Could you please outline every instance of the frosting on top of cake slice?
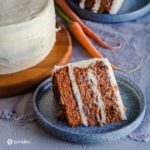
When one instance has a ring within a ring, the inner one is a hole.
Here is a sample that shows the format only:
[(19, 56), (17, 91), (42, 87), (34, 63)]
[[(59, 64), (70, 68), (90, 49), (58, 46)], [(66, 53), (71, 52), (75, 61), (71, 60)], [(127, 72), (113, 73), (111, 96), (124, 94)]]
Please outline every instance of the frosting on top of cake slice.
[(91, 66), (93, 66), (98, 62), (102, 62), (107, 68), (107, 73), (110, 81), (110, 85), (112, 88), (114, 92), (115, 101), (113, 102), (117, 105), (121, 115), (121, 119), (124, 120), (128, 119), (127, 118), (125, 112), (125, 108), (121, 97), (117, 83), (115, 77), (113, 70), (110, 63), (107, 58), (93, 58), (95, 59), (86, 60), (73, 63), (68, 64), (63, 66), (55, 66), (54, 74), (57, 70), (68, 67), (69, 72), (70, 76), (70, 79), (72, 84), (73, 90), (76, 96), (77, 102), (78, 100), (78, 105), (80, 112), (81, 118), (84, 125), (87, 126), (87, 123), (85, 114), (83, 113), (82, 106), (83, 105), (82, 102), (80, 92), (79, 92), (77, 84), (75, 80), (75, 76), (73, 72), (73, 69), (76, 68), (83, 68), (81, 69), (87, 68), (88, 70), (88, 77), (91, 82), (92, 80), (93, 85), (91, 88), (94, 93), (96, 94), (97, 100), (97, 104), (99, 108), (101, 111), (102, 123), (105, 124), (106, 122), (106, 118), (104, 100), (102, 99), (101, 92), (97, 89), (98, 85), (98, 81), (93, 71), (92, 69), (91, 71)]

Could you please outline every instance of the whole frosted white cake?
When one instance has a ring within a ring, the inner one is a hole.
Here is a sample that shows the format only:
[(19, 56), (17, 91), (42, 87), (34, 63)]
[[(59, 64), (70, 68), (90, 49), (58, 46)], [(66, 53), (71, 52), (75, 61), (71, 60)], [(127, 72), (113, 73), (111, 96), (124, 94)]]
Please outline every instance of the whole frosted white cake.
[(55, 15), (54, 4), (53, 0), (0, 0), (0, 75), (8, 74), (18, 72), (34, 66), (39, 63), (48, 55), (52, 48), (55, 42), (56, 38), (55, 19)]

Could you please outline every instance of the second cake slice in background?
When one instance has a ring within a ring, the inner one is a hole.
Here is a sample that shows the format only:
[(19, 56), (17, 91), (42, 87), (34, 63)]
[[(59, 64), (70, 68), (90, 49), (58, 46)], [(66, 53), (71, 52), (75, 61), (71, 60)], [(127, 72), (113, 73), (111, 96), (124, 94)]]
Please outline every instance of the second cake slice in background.
[(94, 12), (95, 13), (106, 13), (113, 14), (117, 14), (120, 9), (122, 6), (125, 0), (80, 0), (79, 3), (80, 8), (90, 10)]

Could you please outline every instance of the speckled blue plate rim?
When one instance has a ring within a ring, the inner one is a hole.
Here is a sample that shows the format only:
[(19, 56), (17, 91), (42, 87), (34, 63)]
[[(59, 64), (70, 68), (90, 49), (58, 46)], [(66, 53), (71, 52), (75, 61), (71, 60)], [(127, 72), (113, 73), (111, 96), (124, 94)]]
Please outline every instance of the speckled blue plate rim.
[(103, 23), (121, 23), (130, 21), (135, 20), (144, 16), (150, 13), (150, 2), (145, 6), (140, 9), (134, 11), (129, 13), (121, 14), (112, 15), (108, 14), (101, 14), (93, 13), (93, 12), (82, 9), (73, 2), (73, 0), (67, 0), (67, 1), (70, 6), (81, 18), (89, 20), (96, 22)]
[[(37, 121), (40, 125), (54, 136), (64, 140), (74, 142), (80, 144), (91, 144), (105, 142), (110, 142), (121, 138), (124, 137), (135, 130), (136, 129), (137, 129), (143, 120), (145, 113), (146, 107), (146, 103), (144, 99), (144, 96), (142, 92), (138, 86), (130, 80), (125, 77), (121, 76), (123, 75), (116, 74), (117, 78), (122, 78), (127, 81), (132, 85), (134, 85), (135, 90), (137, 90), (142, 100), (143, 105), (142, 108), (142, 109), (138, 117), (132, 122), (124, 127), (121, 128), (114, 131), (107, 132), (98, 134), (91, 134), (83, 133), (69, 132), (65, 130), (54, 125), (50, 122), (41, 114), (37, 105), (37, 101), (39, 101), (37, 98), (40, 91), (43, 90), (43, 86), (45, 89), (49, 87), (48, 84), (50, 85), (51, 83), (51, 78), (49, 78), (43, 82), (41, 84), (37, 89), (34, 95), (33, 101), (33, 105), (35, 116)], [(75, 136), (74, 135), (78, 137), (74, 139), (68, 139), (68, 136)], [(104, 138), (104, 139), (102, 138), (103, 136)], [(83, 137), (86, 136), (85, 138)], [(117, 134), (117, 138), (116, 136)], [(48, 86), (45, 86), (46, 85)], [(63, 135), (65, 136), (62, 136)]]

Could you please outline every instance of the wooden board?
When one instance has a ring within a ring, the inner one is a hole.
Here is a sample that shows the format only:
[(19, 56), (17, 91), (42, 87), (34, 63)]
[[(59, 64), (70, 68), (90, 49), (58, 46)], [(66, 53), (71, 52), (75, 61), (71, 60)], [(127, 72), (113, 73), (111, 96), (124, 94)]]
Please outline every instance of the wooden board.
[(8, 75), (0, 75), (0, 97), (7, 97), (15, 95), (24, 93), (29, 91), (37, 87), (40, 83), (51, 75), (51, 71), (53, 70), (55, 64), (56, 65), (63, 65), (69, 62), (70, 62), (72, 55), (72, 45), (70, 36), (65, 27), (61, 25), (62, 29), (58, 32), (57, 33), (57, 40), (51, 52), (45, 60), (36, 66), (24, 71)]

